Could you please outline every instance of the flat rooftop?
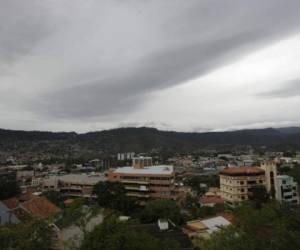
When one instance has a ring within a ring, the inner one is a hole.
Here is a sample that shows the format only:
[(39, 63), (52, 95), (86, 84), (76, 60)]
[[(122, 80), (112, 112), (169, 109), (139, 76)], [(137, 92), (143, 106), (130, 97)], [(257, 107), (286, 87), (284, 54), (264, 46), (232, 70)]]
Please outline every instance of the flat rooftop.
[(223, 175), (233, 176), (237, 176), (258, 175), (264, 175), (265, 171), (262, 168), (258, 167), (234, 167), (230, 168), (227, 168), (221, 171), (220, 174)]
[(77, 184), (81, 184), (94, 185), (102, 181), (106, 181), (107, 178), (102, 174), (89, 175), (85, 174), (66, 174), (68, 175), (58, 176), (53, 176), (49, 178), (51, 179), (55, 179), (64, 182)]
[(128, 167), (121, 167), (114, 170), (115, 173), (129, 174), (146, 175), (156, 175), (169, 175), (173, 174), (174, 170), (173, 166), (167, 165), (159, 165), (155, 166), (149, 166), (139, 169), (140, 168)]

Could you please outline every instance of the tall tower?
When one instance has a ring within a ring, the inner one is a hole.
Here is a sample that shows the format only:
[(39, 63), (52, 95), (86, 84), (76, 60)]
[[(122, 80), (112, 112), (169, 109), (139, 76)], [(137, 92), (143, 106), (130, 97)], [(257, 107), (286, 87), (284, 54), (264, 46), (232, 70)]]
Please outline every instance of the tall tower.
[(265, 171), (266, 179), (266, 189), (268, 193), (270, 193), (273, 198), (275, 198), (275, 184), (277, 176), (277, 166), (275, 162), (273, 161), (268, 161), (261, 164), (261, 168)]

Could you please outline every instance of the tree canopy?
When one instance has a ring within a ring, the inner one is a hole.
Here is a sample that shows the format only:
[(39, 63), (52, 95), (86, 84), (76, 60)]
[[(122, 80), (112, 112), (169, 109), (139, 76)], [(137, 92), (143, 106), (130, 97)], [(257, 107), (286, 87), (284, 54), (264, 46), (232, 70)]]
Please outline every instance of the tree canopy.
[(136, 208), (135, 201), (133, 198), (129, 197), (126, 195), (126, 191), (122, 183), (116, 182), (112, 182), (106, 181), (108, 182), (99, 182), (94, 188), (93, 193), (97, 195), (97, 201), (100, 206), (117, 210), (127, 215), (133, 212)]
[(8, 179), (1, 178), (0, 185), (0, 200), (6, 199), (10, 198), (19, 194), (21, 190), (20, 189), (18, 182), (16, 180), (7, 178)]
[(159, 218), (169, 219), (170, 220), (176, 224), (181, 224), (183, 221), (180, 211), (180, 209), (174, 201), (170, 200), (152, 200), (147, 203), (145, 207), (141, 212), (139, 217), (142, 223), (152, 223), (157, 222)]
[(168, 241), (159, 240), (153, 237), (148, 234), (141, 232), (137, 232), (131, 229), (128, 224), (123, 222), (119, 222), (116, 217), (112, 216), (105, 219), (102, 224), (98, 226), (90, 233), (86, 234), (81, 246), (79, 250), (87, 250), (85, 249), (94, 250), (121, 250), (156, 250), (160, 249), (169, 250), (180, 250), (177, 242), (168, 240)]
[(11, 225), (0, 226), (0, 249), (3, 250), (51, 250), (52, 241), (52, 230), (45, 222), (41, 221), (32, 221), (34, 222)]
[(261, 250), (259, 249), (273, 250), (300, 249), (300, 208), (292, 209), (288, 207), (273, 203), (270, 203), (263, 205), (261, 209), (255, 209), (252, 205), (247, 204), (237, 209), (235, 219), (235, 224), (212, 235), (211, 239), (203, 242), (201, 249), (210, 250)]

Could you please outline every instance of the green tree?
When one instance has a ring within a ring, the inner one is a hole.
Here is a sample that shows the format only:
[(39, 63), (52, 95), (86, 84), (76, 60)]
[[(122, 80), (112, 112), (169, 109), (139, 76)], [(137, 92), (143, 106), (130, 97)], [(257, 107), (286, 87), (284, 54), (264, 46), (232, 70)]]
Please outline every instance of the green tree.
[(182, 224), (183, 222), (183, 218), (180, 212), (180, 209), (174, 201), (170, 200), (152, 200), (154, 201), (149, 201), (146, 205), (144, 210), (142, 210), (139, 216), (141, 222), (144, 223), (152, 223), (157, 222), (159, 218), (169, 219), (176, 224)]
[(265, 187), (266, 186), (259, 185), (254, 187), (253, 186), (250, 190), (249, 195), (249, 200), (252, 201), (253, 205), (257, 208), (261, 208), (263, 204), (268, 202), (270, 197)]
[(134, 212), (136, 208), (136, 200), (126, 195), (126, 191), (122, 183), (116, 182), (110, 182), (106, 181), (108, 182), (99, 182), (94, 188), (93, 193), (97, 195), (97, 201), (100, 206), (113, 209), (118, 210), (128, 215)]
[(77, 199), (70, 205), (71, 206), (66, 207), (63, 211), (59, 216), (60, 217), (56, 222), (57, 225), (62, 228), (67, 227), (74, 223), (75, 223), (81, 219), (82, 217), (86, 215), (85, 206), (83, 205), (86, 205), (86, 200), (81, 198)]
[(235, 224), (212, 235), (211, 239), (202, 242), (202, 249), (209, 250), (260, 250), (258, 249), (273, 250), (300, 249), (300, 208), (293, 209), (274, 203), (263, 204), (259, 210), (250, 205), (246, 204), (239, 208), (237, 210), (235, 214)]
[(279, 171), (281, 174), (285, 174), (293, 177), (296, 182), (297, 182), (299, 186), (300, 184), (300, 164), (295, 164), (292, 168), (288, 167), (280, 167)]
[(47, 191), (42, 194), (50, 201), (57, 206), (61, 208), (65, 207), (64, 206), (64, 202), (63, 204), (64, 198), (63, 194), (57, 191), (49, 190), (51, 191)]
[(86, 234), (80, 248), (82, 250), (87, 250), (85, 249), (94, 250), (121, 250), (156, 250), (160, 249), (171, 250), (180, 250), (177, 242), (173, 241), (169, 241), (159, 240), (153, 237), (146, 233), (142, 232), (137, 232), (131, 229), (128, 224), (118, 221), (116, 217), (109, 217), (104, 220), (102, 224), (98, 226), (91, 232)]
[(34, 221), (32, 222), (13, 225), (0, 226), (0, 249), (3, 250), (47, 250), (51, 249), (53, 232), (49, 225), (42, 221)]
[(0, 183), (0, 200), (7, 199), (17, 195), (20, 194), (20, 190), (21, 191), (18, 183), (16, 180), (7, 178), (1, 178)]

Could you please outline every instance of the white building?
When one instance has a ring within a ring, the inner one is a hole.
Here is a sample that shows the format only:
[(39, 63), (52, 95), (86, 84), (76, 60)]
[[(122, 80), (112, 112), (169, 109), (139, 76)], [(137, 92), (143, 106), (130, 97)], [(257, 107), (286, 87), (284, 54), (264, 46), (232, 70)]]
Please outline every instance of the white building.
[(144, 157), (140, 156), (142, 157), (136, 157), (132, 158), (133, 163), (133, 167), (136, 168), (141, 168), (150, 166), (154, 165), (152, 163), (152, 157)]
[(297, 185), (297, 182), (294, 181), (293, 177), (292, 177), (285, 175), (278, 175), (276, 179), (275, 186), (276, 199), (280, 202), (282, 203), (283, 202), (294, 204), (299, 204), (299, 197)]

